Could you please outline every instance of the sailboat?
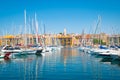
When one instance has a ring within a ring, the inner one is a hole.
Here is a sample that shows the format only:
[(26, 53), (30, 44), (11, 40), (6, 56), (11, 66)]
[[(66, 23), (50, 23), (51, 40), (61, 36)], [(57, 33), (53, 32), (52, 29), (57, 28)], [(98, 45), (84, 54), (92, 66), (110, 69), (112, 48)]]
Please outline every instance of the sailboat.
[(24, 44), (25, 48), (23, 50), (22, 48), (22, 53), (20, 54), (30, 54), (34, 53), (32, 54), (36, 53), (36, 50), (28, 49), (27, 46), (27, 37), (26, 33), (27, 35), (26, 24), (26, 10), (24, 10), (24, 19), (25, 23), (24, 21), (25, 25), (25, 32), (24, 39), (25, 43)]
[(36, 16), (36, 12), (35, 15), (35, 23), (36, 35), (36, 45), (38, 46), (35, 47), (36, 53), (34, 54), (38, 55), (42, 55), (43, 48), (41, 47), (39, 47), (38, 36), (38, 22)]
[(51, 53), (52, 52), (52, 48), (46, 45), (45, 36), (46, 33), (45, 28), (45, 23), (43, 27), (44, 27), (44, 32), (43, 45), (43, 51), (41, 52), (46, 53), (46, 52)]
[[(95, 54), (101, 56), (110, 56), (111, 57), (113, 55), (118, 55), (119, 51), (116, 51), (111, 49), (106, 46), (104, 46), (101, 44), (101, 40), (98, 41), (100, 41), (99, 46), (96, 48), (91, 49), (92, 54)], [(101, 22), (101, 18), (102, 17), (98, 16), (98, 22), (96, 26), (95, 33), (95, 35), (98, 29), (101, 30), (99, 28), (100, 20)], [(102, 37), (100, 35), (99, 39)]]

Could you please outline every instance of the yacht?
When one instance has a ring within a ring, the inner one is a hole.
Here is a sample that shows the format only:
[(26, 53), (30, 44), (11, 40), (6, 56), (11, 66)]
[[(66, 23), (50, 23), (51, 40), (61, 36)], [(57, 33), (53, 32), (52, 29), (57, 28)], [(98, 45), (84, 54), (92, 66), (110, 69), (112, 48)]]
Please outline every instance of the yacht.
[(5, 46), (0, 50), (4, 53), (8, 53), (6, 52), (15, 53), (19, 53), (23, 51), (18, 47), (13, 47), (9, 45), (7, 45)]

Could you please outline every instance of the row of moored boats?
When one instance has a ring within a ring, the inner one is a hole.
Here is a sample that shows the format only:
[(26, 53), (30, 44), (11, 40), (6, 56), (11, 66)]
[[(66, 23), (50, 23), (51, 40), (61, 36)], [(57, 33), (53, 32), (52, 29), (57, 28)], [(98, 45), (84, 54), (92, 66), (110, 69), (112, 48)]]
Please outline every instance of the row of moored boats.
[(58, 49), (59, 51), (60, 47), (54, 46), (55, 47), (51, 46), (48, 47), (47, 45), (46, 47), (39, 46), (28, 48), (23, 47), (25, 48), (21, 48), (17, 46), (14, 47), (9, 45), (5, 45), (5, 46), (1, 48), (0, 54), (0, 58), (4, 58), (7, 57), (7, 58), (11, 56), (12, 55), (21, 54), (19, 55), (28, 54), (33, 54), (40, 55), (44, 56), (45, 54), (45, 53), (49, 52), (50, 53)]
[(79, 50), (84, 52), (96, 55), (105, 56), (109, 56), (113, 57), (114, 56), (116, 58), (120, 58), (120, 47), (116, 46), (112, 47), (114, 46), (110, 46), (109, 48), (106, 46), (100, 46), (97, 48), (93, 48), (89, 46), (85, 46), (87, 47), (80, 47)]

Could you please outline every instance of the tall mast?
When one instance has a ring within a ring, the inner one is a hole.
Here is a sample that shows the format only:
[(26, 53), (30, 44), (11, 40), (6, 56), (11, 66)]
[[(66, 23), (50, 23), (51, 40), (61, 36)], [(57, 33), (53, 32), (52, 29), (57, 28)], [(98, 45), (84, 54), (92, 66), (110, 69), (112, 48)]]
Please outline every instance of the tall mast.
[(95, 29), (95, 33), (93, 34), (96, 34), (97, 30), (98, 30), (101, 19), (100, 15), (99, 17), (98, 15), (98, 21)]
[(29, 37), (28, 41), (29, 40), (28, 44), (32, 44), (31, 43), (30, 39), (31, 41), (30, 36), (31, 36), (30, 33), (31, 24), (30, 23), (30, 16), (29, 18), (29, 24), (28, 29), (29, 33), (28, 31)]
[(46, 32), (45, 29), (45, 24), (43, 24), (44, 34), (44, 46), (46, 46), (45, 37)]
[[(98, 20), (96, 25), (95, 32), (94, 32), (94, 37), (93, 37), (94, 40), (95, 36), (96, 36), (96, 38), (98, 38), (98, 41), (100, 41), (100, 34), (98, 34), (98, 37), (96, 35), (97, 35), (97, 32), (99, 33), (99, 31), (98, 30), (100, 29), (99, 25), (101, 21), (101, 17), (100, 16), (98, 16)], [(100, 42), (101, 43), (101, 42)]]
[(101, 31), (101, 16), (100, 15), (98, 16), (99, 22), (98, 28), (99, 32), (98, 31), (99, 35), (99, 44), (102, 45), (102, 41), (101, 36), (102, 38)]
[[(34, 30), (33, 32), (34, 29), (33, 30), (34, 27), (34, 20), (32, 18), (32, 25), (31, 30), (33, 36), (34, 33)], [(34, 37), (32, 36), (32, 44), (34, 44)]]
[(45, 25), (45, 23), (43, 27), (44, 27), (44, 36), (46, 34)]
[(38, 22), (36, 16), (36, 12), (35, 14), (35, 21), (36, 33), (36, 44), (38, 44)]
[(26, 30), (26, 10), (24, 10), (24, 19), (25, 23), (24, 21), (25, 31), (24, 33), (25, 37), (24, 36), (25, 39), (25, 44), (23, 45), (27, 46), (27, 41)]

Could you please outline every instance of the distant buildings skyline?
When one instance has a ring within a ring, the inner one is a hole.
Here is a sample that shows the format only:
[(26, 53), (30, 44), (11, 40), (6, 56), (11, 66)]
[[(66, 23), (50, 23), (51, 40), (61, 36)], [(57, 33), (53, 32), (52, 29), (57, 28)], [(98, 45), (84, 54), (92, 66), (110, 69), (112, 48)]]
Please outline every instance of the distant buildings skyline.
[[(19, 45), (24, 46), (25, 44), (25, 39), (24, 39), (26, 36), (26, 41), (28, 46), (36, 45), (36, 43), (40, 43), (38, 44), (41, 45), (44, 43), (49, 46), (49, 45), (58, 46), (58, 45), (61, 46), (59, 45), (64, 46), (85, 46), (89, 45), (87, 46), (91, 45), (92, 46), (102, 44), (100, 43), (101, 41), (103, 45), (120, 45), (120, 34), (118, 35), (109, 35), (104, 33), (96, 34), (83, 34), (85, 35), (79, 34), (68, 34), (66, 33), (65, 35), (65, 29), (62, 34), (48, 34), (40, 35), (38, 34), (37, 38), (35, 34), (28, 34), (24, 35), (26, 34), (13, 35), (15, 36), (11, 35), (0, 36), (0, 45), (4, 45), (6, 44), (11, 45), (9, 44), (15, 45)], [(95, 39), (95, 41), (97, 42), (93, 43)], [(42, 41), (44, 40), (45, 42)]]

